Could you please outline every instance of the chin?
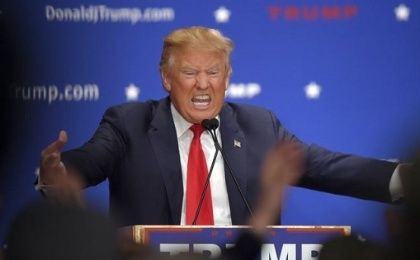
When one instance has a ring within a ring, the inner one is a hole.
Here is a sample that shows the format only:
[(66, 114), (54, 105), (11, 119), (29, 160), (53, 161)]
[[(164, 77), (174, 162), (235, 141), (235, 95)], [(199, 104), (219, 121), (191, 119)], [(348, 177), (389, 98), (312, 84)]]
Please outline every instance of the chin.
[(196, 117), (192, 117), (192, 119), (194, 122), (195, 123), (200, 123), (204, 120), (206, 119), (210, 119), (214, 117), (210, 116), (194, 116)]

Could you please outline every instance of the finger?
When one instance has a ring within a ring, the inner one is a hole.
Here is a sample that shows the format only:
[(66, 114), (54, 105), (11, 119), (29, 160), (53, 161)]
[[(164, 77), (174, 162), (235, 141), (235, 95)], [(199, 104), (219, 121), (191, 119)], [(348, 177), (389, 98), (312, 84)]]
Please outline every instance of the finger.
[(56, 167), (59, 165), (60, 161), (60, 157), (59, 153), (52, 153), (47, 155), (42, 158), (42, 165), (44, 169), (46, 169)]
[(53, 152), (60, 151), (63, 146), (64, 146), (68, 139), (67, 134), (64, 130), (61, 130), (59, 134), (58, 139), (52, 143), (46, 148), (43, 150), (42, 154), (43, 156)]

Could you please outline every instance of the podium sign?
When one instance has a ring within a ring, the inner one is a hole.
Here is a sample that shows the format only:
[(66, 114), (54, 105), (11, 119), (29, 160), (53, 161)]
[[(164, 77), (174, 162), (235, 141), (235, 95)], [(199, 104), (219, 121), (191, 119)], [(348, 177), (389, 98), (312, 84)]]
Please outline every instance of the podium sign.
[[(132, 235), (133, 240), (137, 243), (147, 244), (161, 252), (173, 255), (181, 253), (201, 253), (216, 257), (225, 249), (234, 246), (237, 239), (242, 231), (249, 228), (248, 226), (132, 226), (130, 231)], [(350, 235), (350, 226), (271, 226), (268, 227), (266, 240), (261, 249), (261, 259), (286, 259), (290, 260), (295, 259), (317, 259), (322, 243), (328, 239), (337, 236)]]

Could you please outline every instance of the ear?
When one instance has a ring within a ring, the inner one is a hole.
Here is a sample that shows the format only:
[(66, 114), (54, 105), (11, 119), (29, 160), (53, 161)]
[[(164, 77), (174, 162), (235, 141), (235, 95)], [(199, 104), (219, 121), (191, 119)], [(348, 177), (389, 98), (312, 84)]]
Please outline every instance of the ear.
[(229, 66), (229, 68), (227, 72), (226, 79), (225, 88), (226, 92), (229, 86), (231, 76), (233, 71), (231, 66)]
[(170, 80), (168, 76), (168, 73), (161, 72), (161, 77), (163, 85), (167, 92), (170, 92), (171, 91), (171, 87)]
[(229, 87), (230, 80), (230, 76), (227, 76), (225, 80), (225, 90), (227, 91)]

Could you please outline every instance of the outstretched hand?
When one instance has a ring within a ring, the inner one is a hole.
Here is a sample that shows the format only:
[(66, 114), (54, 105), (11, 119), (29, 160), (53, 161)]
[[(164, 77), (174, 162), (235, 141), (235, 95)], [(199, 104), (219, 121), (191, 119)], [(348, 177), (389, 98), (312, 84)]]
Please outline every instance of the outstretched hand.
[(63, 163), (61, 161), (61, 150), (67, 142), (68, 138), (66, 132), (62, 130), (59, 134), (58, 138), (41, 152), (40, 171), (40, 178), (45, 185), (54, 185), (58, 176), (64, 175), (66, 174), (66, 170)]
[(39, 179), (41, 185), (46, 191), (47, 198), (54, 203), (83, 206), (84, 202), (81, 191), (83, 186), (83, 182), (78, 175), (70, 173), (62, 162), (61, 159), (61, 151), (63, 147), (67, 142), (68, 139), (66, 131), (60, 131), (58, 138), (41, 152), (40, 172)]

